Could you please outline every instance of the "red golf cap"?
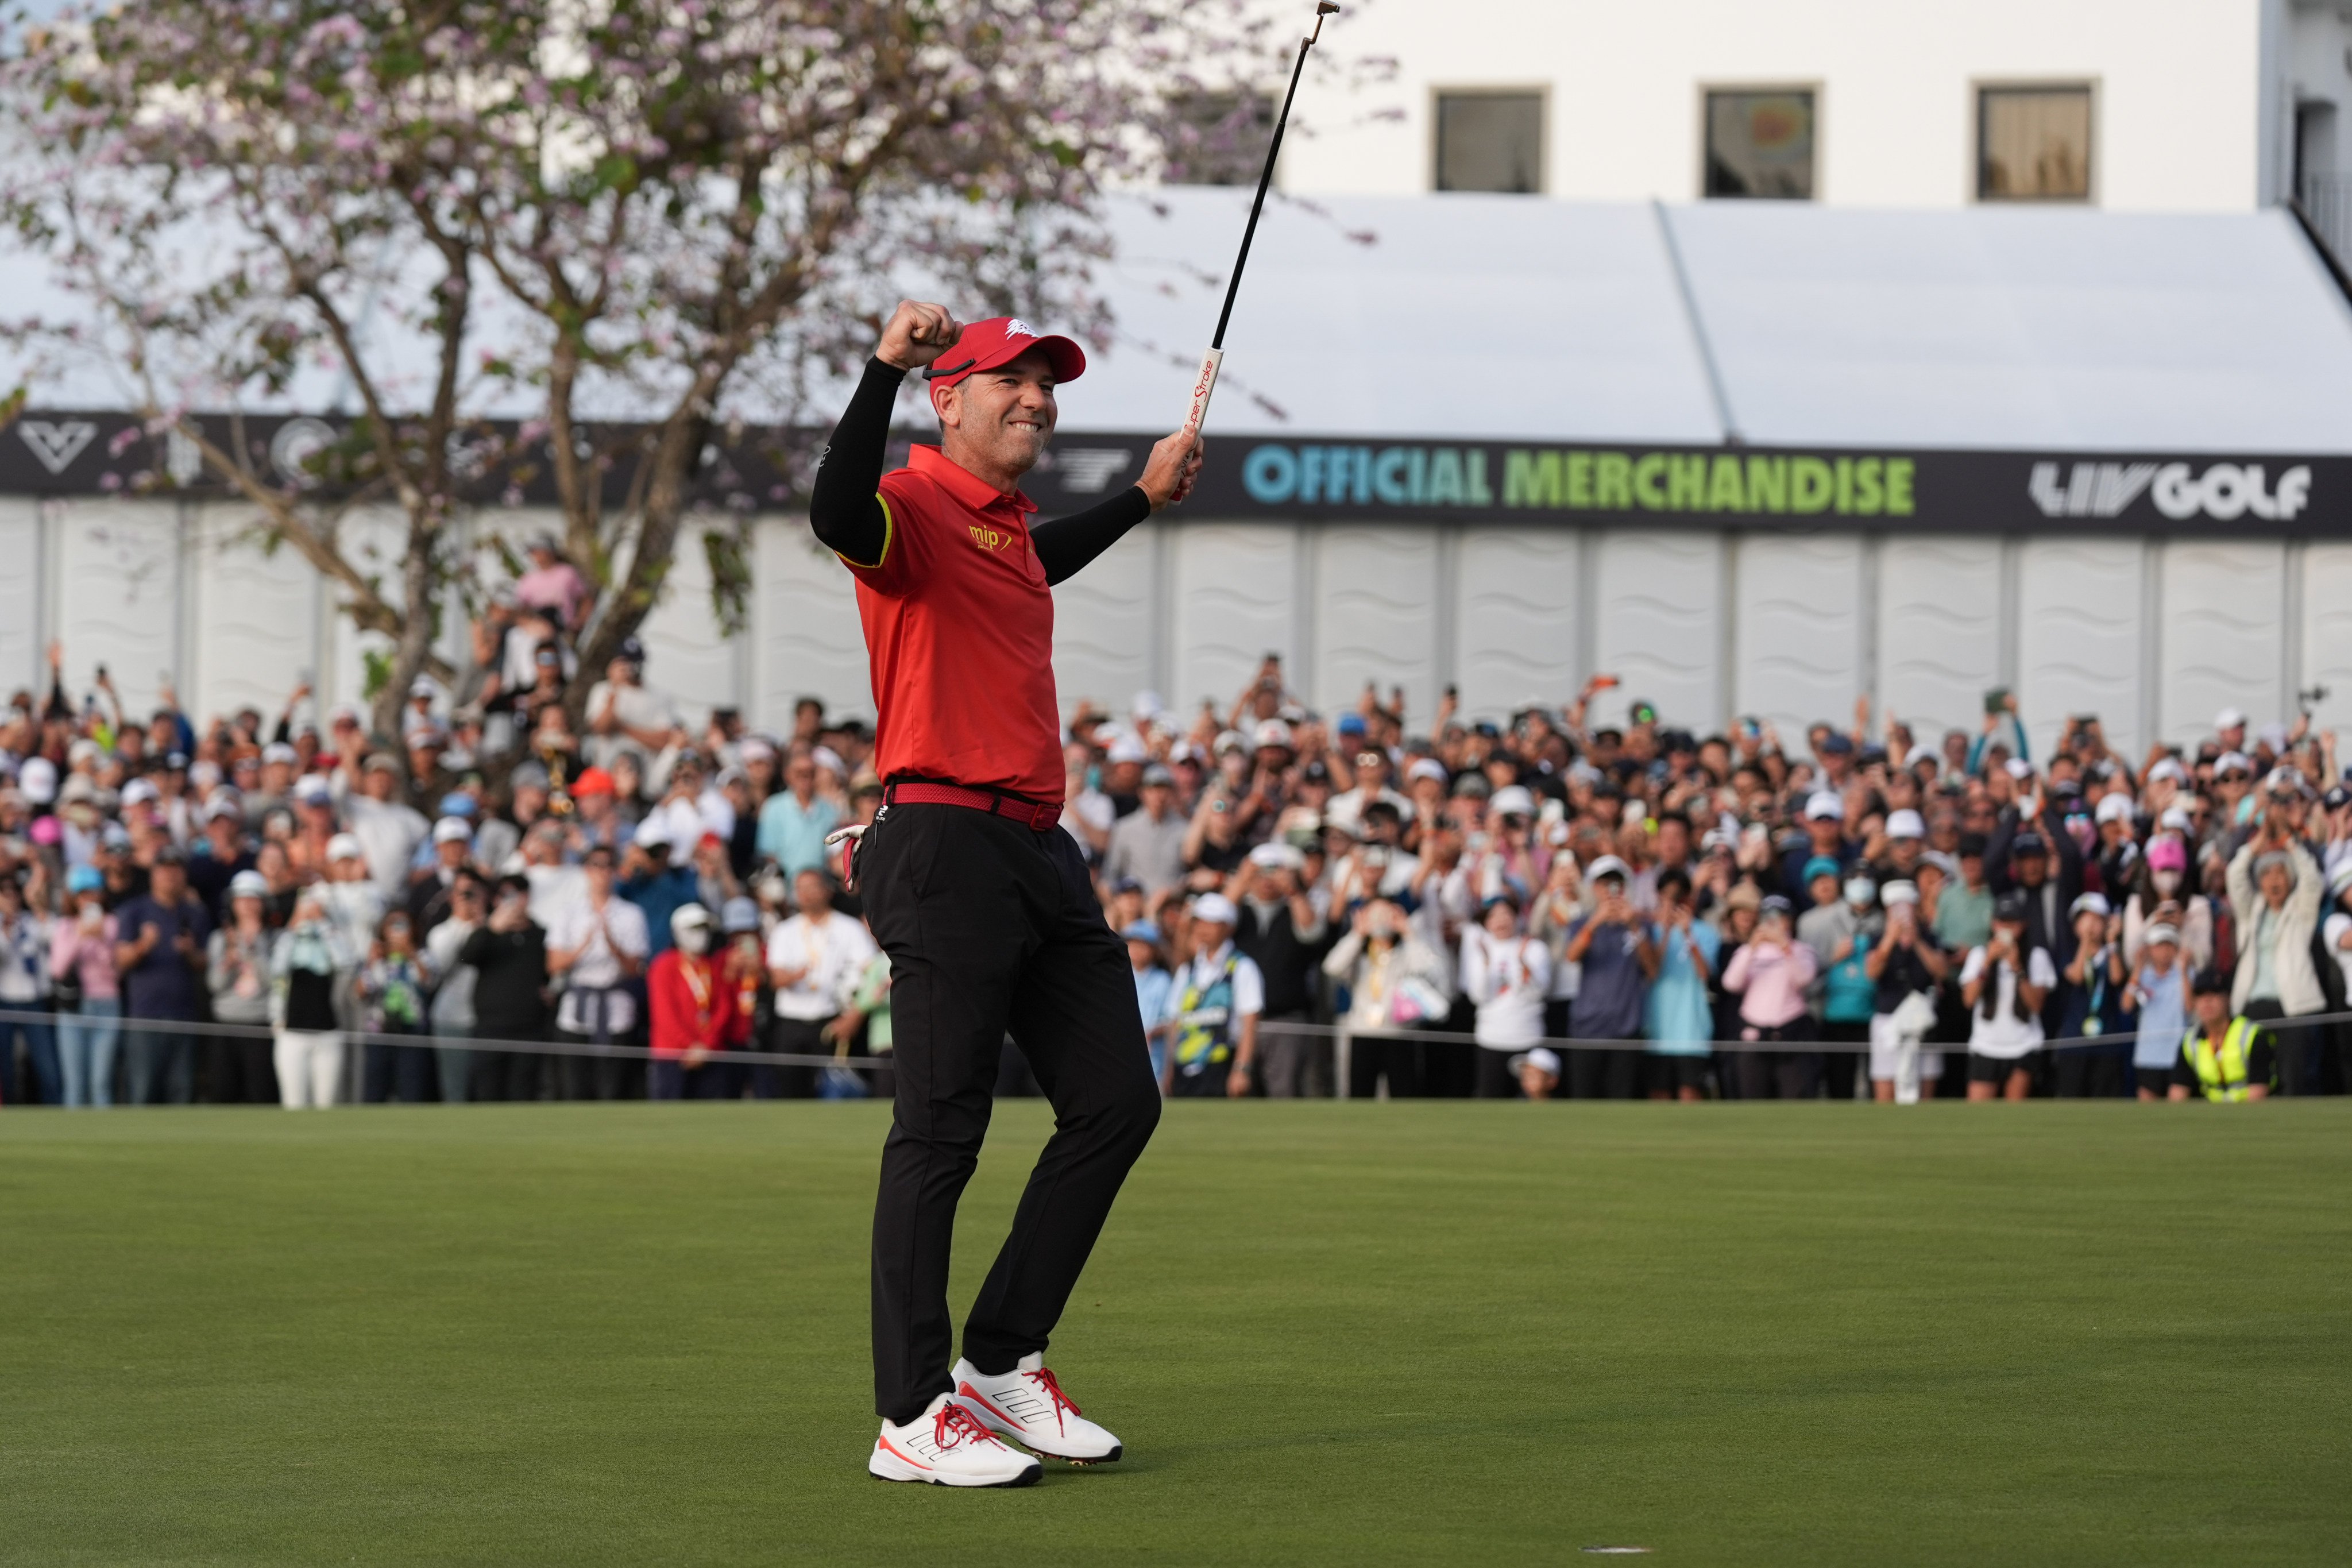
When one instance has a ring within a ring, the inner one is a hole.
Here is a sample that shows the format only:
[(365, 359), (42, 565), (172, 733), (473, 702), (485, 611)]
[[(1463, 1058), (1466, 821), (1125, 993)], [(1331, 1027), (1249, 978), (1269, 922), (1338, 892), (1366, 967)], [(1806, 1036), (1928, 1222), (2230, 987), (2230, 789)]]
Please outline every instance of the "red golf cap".
[(614, 782), (608, 772), (599, 767), (592, 766), (582, 771), (573, 781), (570, 792), (574, 797), (598, 795), (612, 795), (615, 793)]
[(1033, 348), (1045, 352), (1057, 383), (1077, 380), (1087, 366), (1081, 346), (1066, 336), (1040, 334), (1019, 317), (999, 317), (967, 324), (956, 343), (924, 373), (929, 381), (952, 385), (969, 374), (1003, 366)]

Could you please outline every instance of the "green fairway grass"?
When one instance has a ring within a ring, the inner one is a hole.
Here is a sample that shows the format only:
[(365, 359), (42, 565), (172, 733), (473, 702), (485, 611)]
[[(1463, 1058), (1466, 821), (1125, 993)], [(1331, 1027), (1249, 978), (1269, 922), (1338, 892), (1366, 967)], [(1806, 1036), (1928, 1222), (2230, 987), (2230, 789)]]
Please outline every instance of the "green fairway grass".
[[(0, 1119), (0, 1563), (1545, 1563), (1624, 1543), (1677, 1563), (2344, 1563), (2352, 1549), (2352, 1102), (2221, 1108), (2091, 1104), (1850, 1106), (1175, 1103), (1124, 1195), (1053, 1348), (1066, 1386), (1126, 1441), (1126, 1461), (981, 1494), (871, 1482), (866, 1243), (884, 1109), (820, 1103), (9, 1113)], [(985, 1269), (1047, 1117), (1024, 1101), (1003, 1105), (963, 1215), (955, 1297), (960, 1313)]]

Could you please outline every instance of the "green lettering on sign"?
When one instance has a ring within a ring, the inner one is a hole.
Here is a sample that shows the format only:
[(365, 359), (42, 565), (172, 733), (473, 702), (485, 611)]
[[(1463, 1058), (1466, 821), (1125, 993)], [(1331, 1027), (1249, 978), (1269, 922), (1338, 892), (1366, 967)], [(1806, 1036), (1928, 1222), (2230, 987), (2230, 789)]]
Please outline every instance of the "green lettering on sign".
[(1436, 448), (1432, 454), (1427, 498), (1431, 505), (1459, 504), (1464, 499), (1462, 456), (1459, 449), (1448, 447)]
[(1470, 504), (1480, 507), (1490, 507), (1494, 503), (1486, 475), (1486, 454), (1483, 448), (1475, 448), (1467, 453), (1466, 485), (1466, 498)]
[(1651, 453), (1643, 456), (1633, 465), (1633, 486), (1635, 498), (1644, 509), (1652, 510), (1663, 510), (1666, 501), (1660, 487), (1666, 459), (1663, 454)]
[(1915, 461), (1907, 458), (1887, 458), (1885, 466), (1886, 512), (1891, 515), (1908, 516), (1914, 512), (1913, 482)]
[(1831, 465), (1819, 458), (1799, 457), (1790, 460), (1790, 510), (1797, 513), (1815, 513), (1825, 510), (1831, 503), (1835, 487)]
[(1885, 499), (1881, 480), (1882, 459), (1875, 458), (1863, 458), (1854, 463), (1854, 510), (1861, 515), (1876, 515), (1883, 510)]
[(1560, 453), (1550, 450), (1537, 453), (1513, 448), (1505, 454), (1503, 503), (1507, 507), (1559, 507), (1562, 501), (1562, 468)]
[(1669, 459), (1668, 488), (1668, 504), (1672, 510), (1704, 510), (1706, 505), (1706, 486), (1707, 461), (1704, 454), (1676, 454)]
[(1706, 509), (1711, 511), (1746, 511), (1748, 508), (1743, 488), (1739, 458), (1718, 454), (1712, 461)]
[(1628, 510), (1632, 509), (1632, 463), (1627, 455), (1621, 452), (1604, 452), (1597, 455), (1596, 503), (1601, 510)]
[(1774, 456), (1749, 456), (1747, 466), (1748, 510), (1782, 514), (1788, 509), (1787, 458)]

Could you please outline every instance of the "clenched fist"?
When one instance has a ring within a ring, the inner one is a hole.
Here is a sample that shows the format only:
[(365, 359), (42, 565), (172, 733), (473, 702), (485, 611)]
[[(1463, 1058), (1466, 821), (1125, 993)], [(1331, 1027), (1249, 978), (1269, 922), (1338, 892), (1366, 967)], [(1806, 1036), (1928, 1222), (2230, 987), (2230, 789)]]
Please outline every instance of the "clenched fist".
[(885, 328), (875, 357), (899, 368), (910, 370), (933, 364), (960, 337), (964, 326), (943, 305), (904, 300), (898, 304)]

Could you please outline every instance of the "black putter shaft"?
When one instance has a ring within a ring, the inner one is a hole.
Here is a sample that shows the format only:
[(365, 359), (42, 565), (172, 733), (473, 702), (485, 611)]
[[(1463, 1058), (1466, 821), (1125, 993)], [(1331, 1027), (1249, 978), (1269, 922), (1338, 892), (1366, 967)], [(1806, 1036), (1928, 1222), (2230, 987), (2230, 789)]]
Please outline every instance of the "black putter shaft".
[(1221, 365), (1224, 336), (1278, 154), (1289, 114), (1307, 54), (1318, 38), (1323, 18), (1340, 10), (1335, 0), (1318, 0), (1313, 33), (1302, 39), (1277, 119), (1211, 344), (1197, 373), (1185, 429), (1196, 436), (1203, 423)]

